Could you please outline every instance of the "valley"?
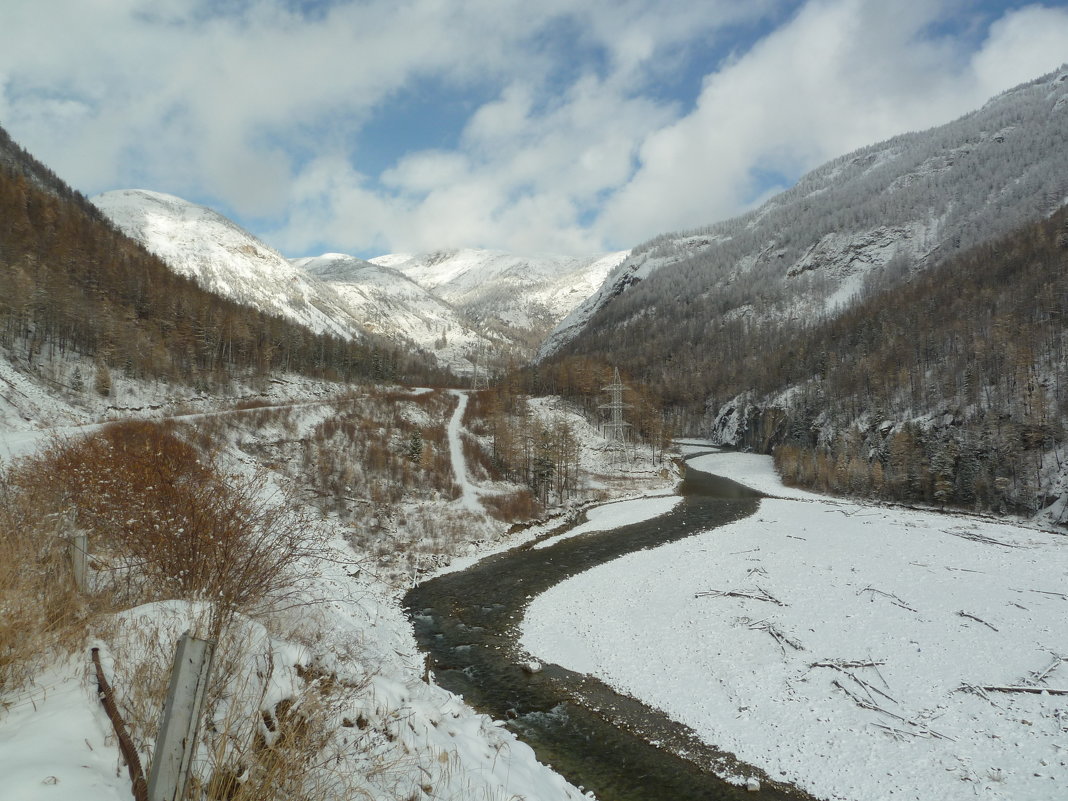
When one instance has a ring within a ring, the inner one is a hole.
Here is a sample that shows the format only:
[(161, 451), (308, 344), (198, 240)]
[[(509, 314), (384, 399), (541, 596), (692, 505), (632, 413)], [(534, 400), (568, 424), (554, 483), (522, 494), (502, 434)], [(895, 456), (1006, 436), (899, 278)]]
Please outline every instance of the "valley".
[[(1064, 67), (1006, 90), (957, 120), (855, 149), (816, 168), (736, 217), (653, 237), (623, 250), (562, 254), (448, 246), (362, 257), (333, 250), (292, 258), (211, 207), (152, 189), (112, 189), (86, 199), (0, 131), (0, 771), (0, 798), (128, 799), (138, 770), (152, 765), (175, 640), (188, 631), (217, 647), (200, 731), (187, 741), (192, 768), (186, 798), (198, 801), (557, 801), (690, 798), (1054, 801), (1068, 781), (1068, 328), (1068, 73)], [(120, 736), (99, 701), (111, 694), (126, 731)]]

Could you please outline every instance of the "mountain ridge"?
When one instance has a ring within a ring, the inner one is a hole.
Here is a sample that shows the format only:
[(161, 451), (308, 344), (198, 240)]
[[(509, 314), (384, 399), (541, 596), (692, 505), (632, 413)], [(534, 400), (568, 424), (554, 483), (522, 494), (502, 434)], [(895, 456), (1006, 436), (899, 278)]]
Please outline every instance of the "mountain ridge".
[(528, 256), (473, 249), (422, 254), (391, 254), (368, 261), (340, 253), (289, 259), (213, 209), (163, 193), (143, 189), (106, 192), (91, 199), (94, 205), (120, 229), (176, 270), (218, 295), (288, 318), (315, 332), (355, 339), (372, 335), (424, 355), (459, 375), (472, 374), (478, 361), (482, 371), (528, 360), (548, 330), (599, 283), (625, 252), (588, 257)]
[(909, 271), (1050, 213), (1068, 200), (1068, 70), (1067, 66), (991, 98), (983, 107), (952, 122), (923, 132), (903, 134), (835, 158), (803, 176), (797, 184), (744, 215), (697, 229), (661, 235), (635, 247), (601, 287), (555, 329), (539, 350), (538, 359), (546, 359), (577, 339), (599, 313), (605, 326), (620, 326), (647, 316), (660, 298), (670, 298), (663, 319), (679, 320), (679, 299), (716, 297), (708, 312), (715, 318), (730, 312), (756, 321), (817, 314), (845, 306), (867, 281), (895, 262), (909, 262)]

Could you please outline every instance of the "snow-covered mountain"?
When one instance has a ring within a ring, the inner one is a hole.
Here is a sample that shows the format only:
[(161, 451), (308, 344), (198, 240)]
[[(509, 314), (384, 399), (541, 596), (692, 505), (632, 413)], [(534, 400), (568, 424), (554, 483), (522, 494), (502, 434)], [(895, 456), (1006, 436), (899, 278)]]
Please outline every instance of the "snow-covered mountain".
[(551, 355), (591, 326), (606, 329), (640, 319), (653, 326), (720, 319), (744, 318), (754, 322), (811, 318), (845, 308), (868, 280), (897, 280), (958, 250), (975, 245), (1047, 215), (1068, 201), (1068, 67), (999, 95), (978, 110), (954, 122), (925, 132), (905, 134), (841, 157), (806, 175), (794, 186), (748, 214), (698, 230), (663, 235), (635, 248), (598, 290), (559, 324), (540, 348), (539, 358)]
[(424, 255), (388, 255), (368, 262), (349, 255), (335, 254), (289, 260), (214, 210), (165, 194), (144, 190), (119, 190), (96, 196), (91, 200), (115, 225), (169, 265), (177, 273), (191, 277), (208, 290), (253, 307), (294, 320), (315, 331), (352, 338), (368, 332), (412, 350), (423, 351), (457, 374), (471, 374), (475, 364), (528, 360), (551, 327), (596, 288), (627, 253), (591, 257), (517, 256), (500, 252), (469, 250)]
[(318, 333), (329, 333), (348, 338), (358, 336), (361, 326), (330, 287), (289, 262), (286, 258), (222, 215), (206, 207), (166, 194), (144, 190), (116, 190), (90, 199), (116, 226), (170, 266), (175, 272), (192, 278), (213, 293), (295, 321)]
[(551, 328), (599, 287), (610, 271), (626, 258), (628, 251), (590, 256), (566, 256), (546, 255), (524, 256), (489, 250), (464, 249), (419, 255), (393, 254), (372, 259), (374, 263), (399, 271), (463, 313), (467, 318), (489, 330), (497, 330), (515, 340), (537, 346)]
[(390, 339), (433, 354), (437, 361), (458, 374), (469, 373), (478, 354), (502, 348), (506, 343), (475, 330), (458, 311), (397, 270), (348, 255), (332, 253), (320, 256), (292, 260), (293, 265), (324, 281), (337, 293), (352, 315), (360, 321), (365, 329)]

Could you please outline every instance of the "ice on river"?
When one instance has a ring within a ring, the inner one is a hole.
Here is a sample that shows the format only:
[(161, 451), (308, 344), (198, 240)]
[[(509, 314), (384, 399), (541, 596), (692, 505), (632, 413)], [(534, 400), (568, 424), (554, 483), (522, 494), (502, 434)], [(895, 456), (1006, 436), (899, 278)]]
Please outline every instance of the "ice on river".
[(568, 580), (531, 602), (523, 627), (522, 645), (536, 658), (595, 675), (694, 728), (706, 741), (818, 796), (837, 799), (1003, 799), (1041, 801), (1068, 797), (1068, 694), (994, 691), (983, 687), (1068, 688), (1068, 600), (1068, 537), (988, 520), (843, 503), (802, 492), (788, 500), (766, 457), (741, 454), (702, 456), (697, 465), (780, 497), (763, 500), (757, 514), (731, 525), (653, 550), (630, 554)]

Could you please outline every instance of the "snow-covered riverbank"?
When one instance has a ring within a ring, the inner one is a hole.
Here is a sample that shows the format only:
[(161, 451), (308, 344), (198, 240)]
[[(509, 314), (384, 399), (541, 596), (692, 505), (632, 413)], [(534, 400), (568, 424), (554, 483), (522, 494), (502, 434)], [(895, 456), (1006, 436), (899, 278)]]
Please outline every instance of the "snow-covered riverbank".
[[(337, 697), (338, 771), (356, 790), (343, 798), (430, 798), (494, 801), (521, 797), (530, 801), (577, 801), (586, 795), (537, 760), (533, 751), (497, 722), (468, 708), (459, 697), (426, 680), (424, 661), (399, 600), (399, 586), (386, 580), (364, 553), (354, 551), (335, 515), (315, 516), (329, 536), (324, 560), (308, 565), (300, 588), (281, 611), (263, 616), (270, 629), (256, 655), (277, 662), (271, 697), (298, 697), (308, 689), (293, 665), (311, 666), (337, 676), (352, 693)], [(42, 654), (40, 667), (27, 686), (0, 699), (0, 787), (0, 799), (35, 799), (76, 797), (85, 801), (111, 801), (129, 796), (129, 783), (110, 723), (98, 699), (86, 645), (68, 658)], [(489, 519), (482, 506), (483, 496), (502, 491), (502, 487), (475, 481), (463, 459), (463, 393), (460, 404), (449, 418), (445, 442), (461, 492), (458, 499), (415, 500), (403, 508), (407, 515), (457, 519), (496, 536), (471, 543), (463, 562), (474, 561), (492, 551), (538, 536), (559, 524), (559, 520), (507, 537), (505, 524)], [(92, 429), (96, 416), (41, 395), (39, 406), (51, 401), (58, 411), (42, 420), (18, 410), (0, 416), (0, 459), (28, 455), (53, 438)], [(328, 388), (287, 383), (274, 401), (293, 405), (292, 431), (275, 422), (251, 425), (231, 436), (255, 452), (266, 444), (305, 436), (332, 408), (319, 405)], [(592, 427), (576, 415), (567, 417), (583, 445), (583, 468), (596, 492), (610, 479), (636, 495), (671, 483), (649, 466), (629, 477), (605, 476), (610, 455)], [(121, 704), (129, 695), (131, 675), (142, 667), (141, 651), (114, 644), (103, 646), (106, 667)], [(179, 412), (212, 413), (207, 401), (183, 407), (129, 391), (130, 415), (161, 417)], [(160, 651), (169, 665), (172, 636), (161, 634), (159, 605), (147, 605), (127, 612), (141, 636), (160, 640)], [(252, 470), (254, 458), (236, 447), (228, 455), (233, 470)], [(536, 413), (557, 417), (569, 414), (565, 406), (542, 401), (532, 404)], [(152, 739), (139, 743), (146, 763)], [(590, 525), (606, 524), (595, 512)], [(626, 508), (618, 504), (608, 507), (615, 513)]]
[(732, 478), (779, 497), (763, 501), (759, 513), (734, 525), (651, 551), (632, 554), (568, 580), (533, 601), (524, 622), (523, 645), (538, 658), (595, 675), (694, 728), (705, 740), (821, 797), (854, 801), (904, 798), (1049, 800), (1061, 797), (1068, 780), (1068, 695), (984, 689), (994, 687), (1068, 688), (1068, 586), (1068, 537), (976, 518), (857, 505), (790, 490), (779, 484), (766, 456), (719, 454), (696, 459), (694, 467)]

